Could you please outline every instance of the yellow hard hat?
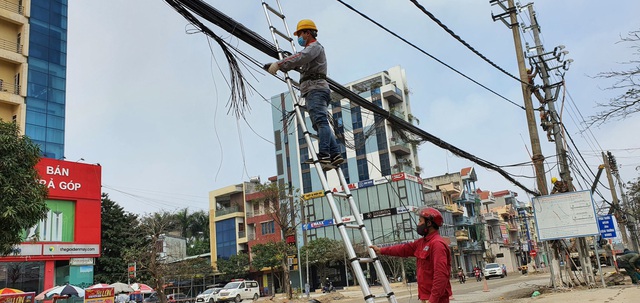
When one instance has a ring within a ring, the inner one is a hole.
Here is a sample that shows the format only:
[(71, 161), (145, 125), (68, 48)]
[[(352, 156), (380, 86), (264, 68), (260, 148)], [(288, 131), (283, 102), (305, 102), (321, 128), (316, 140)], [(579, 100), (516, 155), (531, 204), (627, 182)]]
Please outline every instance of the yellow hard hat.
[(293, 34), (297, 36), (299, 31), (304, 30), (311, 30), (318, 31), (316, 26), (314, 22), (312, 20), (308, 19), (303, 19), (298, 22), (296, 30)]
[(552, 177), (551, 180), (551, 181), (554, 185), (558, 180), (556, 177)]

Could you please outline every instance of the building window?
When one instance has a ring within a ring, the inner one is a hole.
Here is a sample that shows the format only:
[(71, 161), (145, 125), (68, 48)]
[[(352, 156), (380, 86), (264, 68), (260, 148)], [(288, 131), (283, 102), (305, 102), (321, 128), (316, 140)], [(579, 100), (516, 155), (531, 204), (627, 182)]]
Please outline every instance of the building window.
[(387, 153), (381, 153), (383, 154), (379, 154), (380, 166), (381, 173), (383, 177), (384, 176), (391, 175), (391, 169), (390, 165), (389, 154)]
[(352, 128), (354, 130), (361, 128), (362, 128), (362, 121), (361, 108), (358, 106), (356, 106), (351, 108)]
[(358, 159), (357, 161), (357, 165), (359, 180), (360, 181), (369, 179), (368, 169), (368, 165), (366, 157), (362, 159)]
[(310, 172), (303, 172), (302, 175), (303, 191), (304, 193), (308, 193), (313, 191), (312, 188), (311, 176)]
[(270, 222), (265, 222), (261, 223), (261, 229), (262, 235), (273, 234), (275, 233), (275, 226), (274, 221), (268, 221)]
[(376, 127), (376, 136), (377, 146), (379, 151), (387, 150), (388, 145), (387, 144), (387, 140), (386, 133), (384, 125), (380, 125)]
[(217, 256), (218, 258), (227, 259), (231, 256), (237, 254), (236, 247), (236, 228), (235, 219), (228, 219), (222, 221), (216, 222), (216, 238)]
[(303, 162), (312, 157), (309, 156), (309, 152), (308, 148), (300, 148), (300, 153), (301, 169), (304, 170), (308, 170), (310, 165), (306, 163)]
[(356, 133), (354, 133), (354, 142), (356, 150), (356, 156), (361, 156), (366, 154), (365, 142), (364, 133), (360, 132)]

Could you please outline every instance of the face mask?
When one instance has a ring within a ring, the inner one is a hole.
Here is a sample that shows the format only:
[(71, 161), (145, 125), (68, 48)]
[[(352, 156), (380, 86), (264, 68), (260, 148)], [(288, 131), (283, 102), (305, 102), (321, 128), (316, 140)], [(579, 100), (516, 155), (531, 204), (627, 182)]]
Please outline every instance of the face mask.
[(304, 38), (301, 36), (299, 36), (298, 39), (298, 43), (299, 45), (304, 47), (305, 45), (306, 47), (306, 42)]
[(427, 235), (427, 228), (426, 224), (419, 224), (421, 225), (417, 225), (417, 232), (420, 236), (424, 236)]

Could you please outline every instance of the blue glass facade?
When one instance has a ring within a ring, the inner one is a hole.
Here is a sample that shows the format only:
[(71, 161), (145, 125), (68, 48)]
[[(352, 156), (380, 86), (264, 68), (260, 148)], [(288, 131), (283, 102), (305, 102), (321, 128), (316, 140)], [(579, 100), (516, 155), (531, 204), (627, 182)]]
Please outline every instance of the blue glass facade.
[(26, 108), (26, 121), (25, 132), (32, 140), (40, 146), (43, 156), (51, 158), (60, 158), (64, 157), (66, 72), (67, 34), (67, 0), (31, 0), (31, 7), (27, 89)]
[(237, 254), (236, 229), (235, 228), (235, 218), (224, 220), (216, 222), (216, 254), (218, 259), (227, 259), (231, 256)]

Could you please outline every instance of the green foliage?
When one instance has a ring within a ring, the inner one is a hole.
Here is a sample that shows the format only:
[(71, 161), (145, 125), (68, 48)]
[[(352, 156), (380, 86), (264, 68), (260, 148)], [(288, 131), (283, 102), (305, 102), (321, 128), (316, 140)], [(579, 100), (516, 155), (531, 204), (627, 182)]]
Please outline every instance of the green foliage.
[(283, 270), (283, 264), (289, 254), (295, 253), (295, 249), (288, 245), (283, 240), (278, 242), (270, 242), (263, 244), (259, 244), (252, 246), (252, 256), (251, 265), (254, 270), (260, 270), (263, 268), (271, 268), (275, 271)]
[(45, 201), (47, 194), (46, 187), (38, 182), (40, 178), (35, 168), (40, 158), (40, 151), (37, 145), (25, 136), (20, 135), (18, 127), (15, 123), (7, 123), (0, 120), (0, 220), (2, 228), (0, 228), (0, 255), (6, 255), (12, 252), (13, 246), (21, 242), (21, 232), (35, 225), (46, 216), (47, 208)]
[(190, 256), (202, 254), (206, 253), (210, 251), (209, 224), (209, 215), (203, 211), (200, 211), (189, 213), (187, 208), (184, 208), (172, 216), (176, 225), (176, 229), (179, 231), (181, 236), (186, 239), (187, 251), (187, 255)]
[(199, 278), (209, 276), (213, 274), (213, 269), (210, 263), (210, 258), (194, 258), (179, 262), (169, 264), (168, 271), (173, 276), (178, 276), (182, 278)]
[(144, 242), (144, 238), (139, 234), (138, 227), (138, 219), (137, 215), (125, 212), (123, 208), (114, 201), (109, 198), (108, 194), (102, 193), (101, 218), (101, 240), (102, 252), (100, 257), (96, 259), (94, 279), (96, 283), (112, 283), (120, 281), (127, 281), (127, 267), (128, 261), (126, 257), (127, 249), (136, 249), (141, 247)]
[(247, 278), (249, 271), (248, 272), (249, 262), (249, 256), (244, 253), (240, 252), (236, 255), (233, 255), (227, 259), (217, 258), (217, 267), (218, 271), (222, 273), (223, 280), (230, 280), (236, 278)]
[(301, 258), (307, 258), (306, 254), (308, 253), (309, 264), (315, 264), (318, 269), (318, 273), (323, 277), (327, 276), (324, 272), (328, 264), (333, 261), (343, 261), (345, 256), (344, 246), (341, 241), (327, 238), (319, 238), (309, 242), (301, 248)]

